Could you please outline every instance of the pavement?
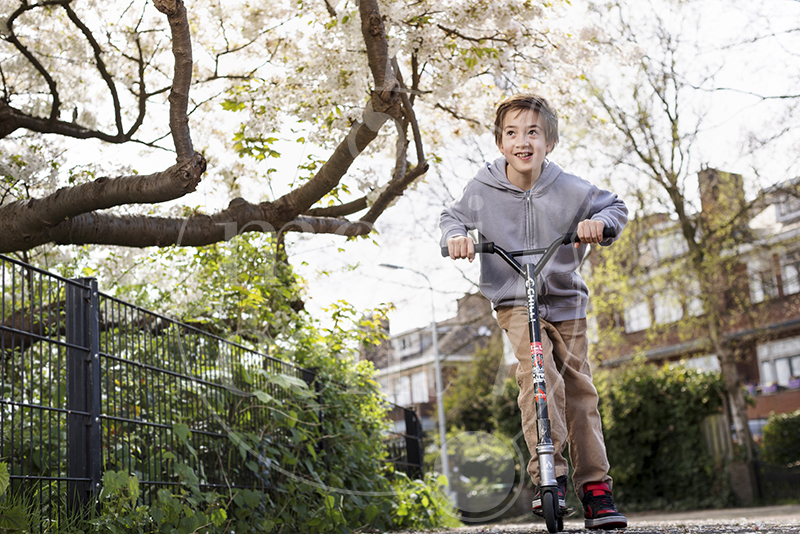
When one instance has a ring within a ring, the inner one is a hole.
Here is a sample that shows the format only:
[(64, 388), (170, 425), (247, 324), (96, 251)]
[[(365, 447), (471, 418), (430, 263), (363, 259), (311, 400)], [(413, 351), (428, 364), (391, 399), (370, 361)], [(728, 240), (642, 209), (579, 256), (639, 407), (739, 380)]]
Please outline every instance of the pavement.
[[(800, 534), (800, 505), (773, 506), (669, 513), (663, 512), (653, 512), (626, 514), (628, 521), (628, 528), (621, 532), (628, 534), (752, 534)], [(529, 523), (494, 525), (466, 526), (461, 528), (420, 531), (406, 531), (406, 534), (507, 534), (548, 533), (544, 521), (533, 521)], [(564, 520), (564, 532), (602, 533), (605, 531), (591, 531), (584, 529), (583, 519), (577, 515)]]

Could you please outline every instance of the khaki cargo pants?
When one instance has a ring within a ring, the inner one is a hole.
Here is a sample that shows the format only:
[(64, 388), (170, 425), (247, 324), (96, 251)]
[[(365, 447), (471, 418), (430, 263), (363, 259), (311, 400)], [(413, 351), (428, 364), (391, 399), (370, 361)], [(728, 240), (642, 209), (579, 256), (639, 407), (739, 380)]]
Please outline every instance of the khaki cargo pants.
[[(552, 323), (540, 320), (541, 325), (548, 407), (552, 438), (555, 448), (556, 476), (568, 476), (568, 464), (563, 455), (565, 445), (569, 443), (569, 454), (574, 468), (573, 483), (579, 498), (583, 497), (584, 484), (603, 481), (611, 487), (612, 481), (608, 473), (609, 467), (598, 408), (598, 394), (593, 384), (591, 370), (588, 360), (588, 344), (585, 318)], [(507, 334), (519, 363), (516, 373), (516, 379), (520, 389), (518, 404), (521, 410), (524, 437), (532, 457), (527, 467), (534, 484), (539, 482), (538, 460), (535, 447), (538, 443), (528, 320), (526, 307), (498, 307), (497, 319), (500, 326)]]

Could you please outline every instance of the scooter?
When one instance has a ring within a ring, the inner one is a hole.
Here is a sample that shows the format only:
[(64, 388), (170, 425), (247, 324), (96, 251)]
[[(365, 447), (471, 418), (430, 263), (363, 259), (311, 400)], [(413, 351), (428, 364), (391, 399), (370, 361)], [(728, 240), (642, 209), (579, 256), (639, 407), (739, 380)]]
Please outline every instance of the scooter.
[[(563, 530), (563, 518), (574, 513), (574, 508), (569, 507), (562, 511), (558, 505), (558, 487), (556, 479), (554, 455), (555, 449), (552, 440), (547, 404), (547, 391), (543, 360), (544, 353), (541, 336), (536, 278), (560, 247), (580, 242), (577, 233), (567, 233), (555, 240), (549, 247), (509, 252), (491, 242), (475, 243), (475, 253), (497, 254), (513, 269), (525, 279), (529, 334), (531, 342), (531, 354), (536, 407), (538, 444), (536, 448), (539, 463), (542, 512), (549, 533), (555, 533)], [(515, 258), (524, 256), (541, 256), (538, 263), (520, 264)], [(612, 238), (617, 235), (613, 229), (604, 228), (603, 239)], [(441, 248), (443, 257), (450, 256), (447, 246)]]

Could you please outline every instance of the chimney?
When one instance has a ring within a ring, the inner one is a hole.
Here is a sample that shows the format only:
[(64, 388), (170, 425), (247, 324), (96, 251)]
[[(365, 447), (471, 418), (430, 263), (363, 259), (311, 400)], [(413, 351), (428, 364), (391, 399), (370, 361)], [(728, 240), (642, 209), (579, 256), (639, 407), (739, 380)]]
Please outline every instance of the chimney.
[(709, 228), (717, 228), (730, 222), (732, 218), (739, 216), (745, 208), (745, 197), (743, 183), (743, 179), (741, 175), (710, 168), (704, 168), (698, 173), (698, 177), (702, 211), (702, 216)]

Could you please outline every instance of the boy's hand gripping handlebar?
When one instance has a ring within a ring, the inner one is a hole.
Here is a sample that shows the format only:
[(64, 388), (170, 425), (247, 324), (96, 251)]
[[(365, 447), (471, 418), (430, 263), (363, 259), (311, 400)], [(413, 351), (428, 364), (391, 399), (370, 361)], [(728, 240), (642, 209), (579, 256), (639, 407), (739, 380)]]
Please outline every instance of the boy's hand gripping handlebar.
[[(580, 242), (576, 231), (565, 234), (552, 243), (550, 247), (539, 249), (524, 250), (511, 252), (504, 252), (510, 256), (524, 256), (529, 255), (544, 254), (551, 249), (555, 250), (559, 246), (572, 244)], [(492, 254), (501, 249), (495, 246), (494, 242), (483, 242), (474, 244), (475, 253), (485, 253)], [(616, 237), (616, 231), (612, 228), (607, 227), (603, 229), (603, 239), (613, 238)], [(447, 245), (440, 248), (443, 257), (449, 257), (449, 251)]]

